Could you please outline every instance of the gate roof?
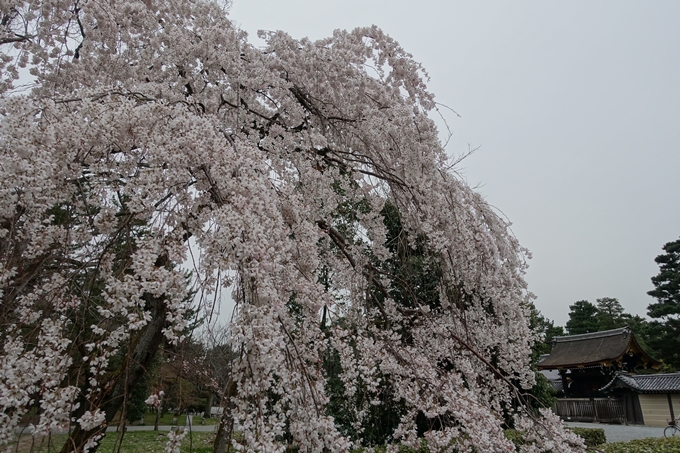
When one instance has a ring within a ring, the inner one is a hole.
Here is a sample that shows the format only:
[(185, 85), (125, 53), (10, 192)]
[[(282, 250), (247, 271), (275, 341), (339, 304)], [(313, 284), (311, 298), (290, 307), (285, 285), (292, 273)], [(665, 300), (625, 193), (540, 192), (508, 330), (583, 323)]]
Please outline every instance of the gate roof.
[(604, 386), (600, 391), (606, 392), (618, 388), (628, 388), (639, 393), (680, 393), (680, 373), (664, 373), (644, 375), (638, 375), (621, 372), (617, 372), (611, 382)]
[(655, 367), (661, 364), (645, 353), (636, 340), (632, 331), (628, 326), (612, 330), (576, 335), (557, 337), (553, 338), (553, 347), (549, 356), (539, 362), (537, 366), (539, 370), (551, 369), (580, 368), (597, 365), (606, 366), (611, 366), (616, 362), (620, 362), (626, 354), (636, 356), (648, 367)]

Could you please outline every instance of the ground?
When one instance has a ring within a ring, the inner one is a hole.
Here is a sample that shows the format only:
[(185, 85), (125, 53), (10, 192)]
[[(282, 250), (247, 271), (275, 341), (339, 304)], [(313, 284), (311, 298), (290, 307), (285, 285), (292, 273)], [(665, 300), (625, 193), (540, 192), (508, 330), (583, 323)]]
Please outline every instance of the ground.
[[(167, 432), (155, 432), (151, 431), (137, 432), (129, 431), (123, 438), (120, 453), (164, 453), (164, 448), (167, 441)], [(25, 435), (20, 438), (18, 445), (14, 443), (12, 451), (16, 453), (45, 453), (58, 451), (67, 437), (64, 433), (50, 437), (36, 438), (33, 444), (33, 436)], [(211, 453), (213, 449), (213, 433), (199, 432), (193, 432), (191, 446), (188, 437), (182, 442), (181, 453)], [(109, 433), (104, 439), (98, 451), (103, 452), (112, 452), (116, 438), (115, 433)]]
[(612, 424), (590, 423), (566, 422), (565, 424), (570, 427), (596, 428), (600, 428), (604, 429), (607, 440), (607, 443), (628, 441), (636, 439), (651, 438), (662, 438), (664, 429), (663, 427), (654, 427), (635, 425), (618, 425)]

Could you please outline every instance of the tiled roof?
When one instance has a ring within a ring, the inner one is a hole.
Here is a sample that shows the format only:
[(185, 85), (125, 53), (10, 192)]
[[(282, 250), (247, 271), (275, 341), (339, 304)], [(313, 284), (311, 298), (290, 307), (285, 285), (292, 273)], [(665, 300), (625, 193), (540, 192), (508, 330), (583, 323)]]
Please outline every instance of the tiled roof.
[(627, 334), (632, 333), (632, 330), (628, 327), (623, 327), (621, 328), (613, 329), (609, 330), (575, 335), (554, 337), (554, 342), (557, 343), (578, 341), (585, 340), (599, 339), (608, 337), (619, 336), (624, 336)]
[(558, 393), (563, 392), (563, 382), (558, 370), (540, 370), (540, 373), (545, 377), (555, 390), (557, 394)]
[(680, 393), (680, 373), (669, 373), (642, 375), (629, 374), (624, 372), (617, 372), (612, 380), (600, 390), (606, 392), (618, 388), (629, 388), (639, 393)]
[(540, 373), (544, 376), (550, 381), (556, 380), (560, 380), (561, 382), (561, 375), (560, 375), (558, 370), (540, 370)]
[(554, 345), (549, 356), (538, 363), (538, 369), (551, 369), (593, 365), (617, 359), (627, 352), (628, 348), (634, 344), (639, 348), (630, 328), (625, 327), (606, 331), (577, 335), (558, 337), (554, 337)]

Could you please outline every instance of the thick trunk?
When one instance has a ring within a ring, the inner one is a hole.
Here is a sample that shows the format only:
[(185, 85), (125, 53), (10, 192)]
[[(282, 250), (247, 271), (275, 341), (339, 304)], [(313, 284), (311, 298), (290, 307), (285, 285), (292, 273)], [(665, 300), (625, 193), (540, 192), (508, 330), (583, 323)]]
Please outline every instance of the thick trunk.
[(233, 428), (234, 422), (232, 414), (232, 410), (233, 406), (232, 401), (232, 397), (235, 395), (237, 386), (236, 382), (230, 382), (222, 399), (222, 405), (224, 410), (220, 418), (220, 422), (213, 446), (213, 453), (226, 453), (229, 449), (233, 432)]
[[(128, 394), (140, 381), (150, 367), (163, 339), (163, 330), (166, 325), (166, 310), (164, 298), (155, 298), (145, 295), (145, 300), (152, 313), (152, 319), (136, 337), (132, 353), (126, 358), (120, 368), (112, 377), (115, 381), (101, 397), (104, 402), (100, 408), (106, 415), (106, 426), (110, 423), (123, 404), (126, 390)], [(89, 439), (104, 432), (105, 427), (101, 427), (90, 430), (83, 430), (78, 423), (61, 449), (60, 453), (81, 453)], [(89, 448), (89, 452), (95, 452), (96, 448)], [(126, 367), (128, 368), (126, 383)]]

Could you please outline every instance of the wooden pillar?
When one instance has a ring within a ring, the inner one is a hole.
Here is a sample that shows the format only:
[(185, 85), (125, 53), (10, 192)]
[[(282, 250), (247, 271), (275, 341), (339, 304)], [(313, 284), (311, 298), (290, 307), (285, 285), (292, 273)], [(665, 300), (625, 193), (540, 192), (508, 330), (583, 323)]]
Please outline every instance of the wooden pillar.
[(566, 377), (566, 370), (564, 369), (560, 369), (559, 372), (562, 381), (564, 396), (568, 398), (568, 397), (570, 397), (568, 390), (569, 391), (567, 382)]
[(674, 420), (675, 418), (674, 410), (670, 393), (668, 393), (667, 396), (671, 419)]

